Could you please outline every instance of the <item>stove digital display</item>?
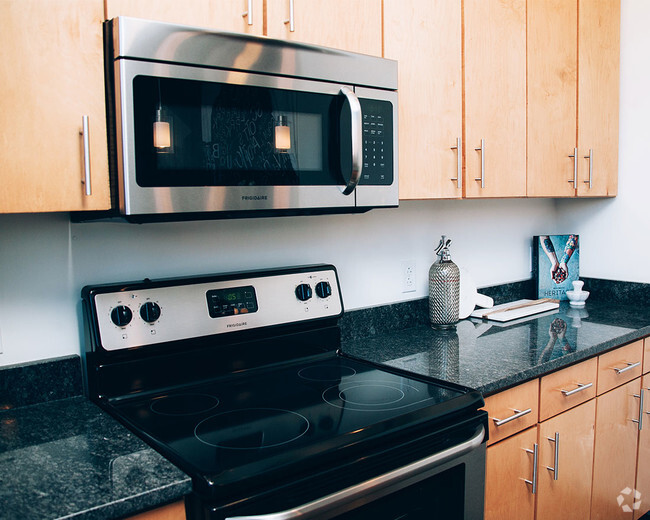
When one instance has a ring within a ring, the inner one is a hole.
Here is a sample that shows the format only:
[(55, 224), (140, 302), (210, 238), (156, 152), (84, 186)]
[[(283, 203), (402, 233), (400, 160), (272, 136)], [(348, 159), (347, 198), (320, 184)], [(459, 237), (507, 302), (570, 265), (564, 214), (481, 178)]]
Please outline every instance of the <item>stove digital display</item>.
[(257, 312), (258, 306), (254, 286), (244, 286), (231, 288), (210, 290), (206, 292), (208, 308), (210, 317), (215, 318)]

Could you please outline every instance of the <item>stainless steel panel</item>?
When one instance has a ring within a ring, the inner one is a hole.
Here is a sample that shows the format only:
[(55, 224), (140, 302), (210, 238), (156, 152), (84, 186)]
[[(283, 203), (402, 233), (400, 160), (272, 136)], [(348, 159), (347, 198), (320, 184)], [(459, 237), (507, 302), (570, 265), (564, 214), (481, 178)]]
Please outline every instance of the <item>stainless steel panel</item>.
[[(95, 298), (95, 304), (101, 344), (105, 350), (111, 351), (229, 332), (337, 316), (343, 311), (335, 270), (324, 270), (302, 273), (292, 273), (267, 277), (258, 277), (224, 281), (97, 294)], [(258, 312), (213, 318), (209, 315), (206, 294), (209, 290), (239, 287), (251, 285), (255, 288), (258, 305)], [(133, 317), (130, 323), (124, 327), (115, 326), (110, 318), (111, 311), (120, 304), (126, 306), (131, 310)], [(146, 323), (139, 315), (140, 306), (148, 301), (157, 303), (161, 309), (160, 318), (153, 323)], [(313, 296), (305, 302), (298, 300), (295, 294), (296, 286), (307, 282), (312, 288)], [(332, 290), (331, 297), (319, 298), (315, 292), (316, 283), (328, 281)]]
[(398, 93), (394, 91), (387, 91), (360, 87), (356, 87), (355, 92), (358, 98), (363, 99), (363, 98), (383, 100), (391, 102), (393, 107), (393, 181), (391, 185), (387, 186), (358, 185), (356, 189), (356, 203), (357, 207), (383, 207), (398, 206), (399, 201), (398, 162)]
[(397, 61), (299, 43), (227, 32), (216, 32), (210, 29), (170, 24), (125, 17), (119, 17), (113, 20), (113, 33), (114, 58), (132, 58), (227, 69), (360, 85), (397, 90)]

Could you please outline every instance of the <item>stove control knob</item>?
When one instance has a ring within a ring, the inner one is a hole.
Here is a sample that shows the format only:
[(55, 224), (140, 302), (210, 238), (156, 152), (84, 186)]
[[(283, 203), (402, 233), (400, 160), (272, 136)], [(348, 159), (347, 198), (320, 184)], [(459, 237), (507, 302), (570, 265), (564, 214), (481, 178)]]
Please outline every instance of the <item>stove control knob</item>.
[(322, 281), (317, 284), (315, 289), (318, 296), (318, 297), (322, 298), (326, 298), (332, 295), (332, 290), (329, 282), (325, 281)]
[(312, 290), (310, 285), (304, 283), (297, 286), (295, 290), (296, 297), (301, 301), (305, 301), (309, 300), (312, 296)]
[(152, 323), (159, 319), (161, 313), (161, 309), (159, 305), (154, 302), (148, 301), (143, 304), (140, 308), (139, 312), (141, 317), (145, 322)]
[(127, 326), (131, 322), (132, 318), (132, 311), (128, 306), (120, 305), (112, 309), (110, 316), (111, 320), (116, 326), (123, 327)]

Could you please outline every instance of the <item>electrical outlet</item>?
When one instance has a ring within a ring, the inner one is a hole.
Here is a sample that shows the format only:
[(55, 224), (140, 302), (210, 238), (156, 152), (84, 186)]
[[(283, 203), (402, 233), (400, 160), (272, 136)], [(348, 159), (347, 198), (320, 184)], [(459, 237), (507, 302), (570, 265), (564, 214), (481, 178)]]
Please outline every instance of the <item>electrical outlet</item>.
[(416, 290), (416, 272), (415, 261), (411, 260), (407, 261), (402, 261), (402, 293), (413, 292)]

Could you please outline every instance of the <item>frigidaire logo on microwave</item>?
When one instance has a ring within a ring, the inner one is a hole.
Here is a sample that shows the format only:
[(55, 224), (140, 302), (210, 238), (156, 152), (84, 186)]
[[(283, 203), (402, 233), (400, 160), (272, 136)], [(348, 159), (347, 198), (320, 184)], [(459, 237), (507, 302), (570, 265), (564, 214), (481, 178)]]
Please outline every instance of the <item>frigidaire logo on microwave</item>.
[(253, 201), (264, 200), (268, 200), (268, 196), (266, 195), (256, 195), (248, 196), (244, 195), (240, 198), (245, 201)]

